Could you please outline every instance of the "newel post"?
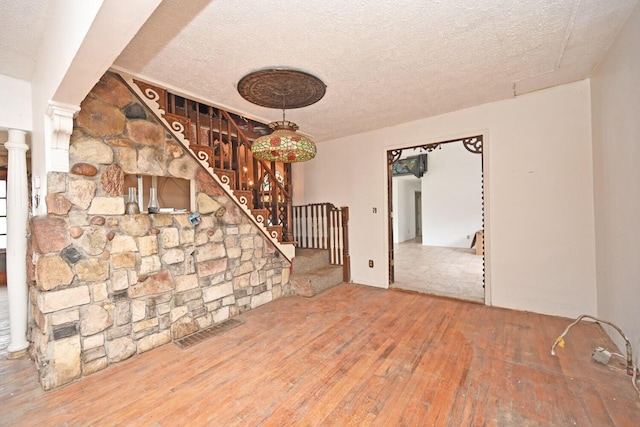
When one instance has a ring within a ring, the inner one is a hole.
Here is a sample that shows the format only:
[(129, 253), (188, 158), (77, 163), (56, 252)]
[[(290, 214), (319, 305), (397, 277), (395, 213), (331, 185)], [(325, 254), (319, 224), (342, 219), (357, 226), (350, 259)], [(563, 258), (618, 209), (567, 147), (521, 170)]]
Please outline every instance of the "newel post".
[(349, 211), (349, 207), (341, 207), (342, 219), (343, 246), (343, 278), (344, 282), (348, 283), (351, 281), (350, 270), (350, 259), (349, 244), (348, 231)]

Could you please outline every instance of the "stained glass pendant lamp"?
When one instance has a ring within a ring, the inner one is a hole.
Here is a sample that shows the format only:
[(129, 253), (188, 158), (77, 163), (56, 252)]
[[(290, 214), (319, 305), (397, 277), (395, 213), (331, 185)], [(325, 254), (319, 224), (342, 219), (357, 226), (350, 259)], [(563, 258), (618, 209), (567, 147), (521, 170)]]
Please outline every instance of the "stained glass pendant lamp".
[(315, 143), (309, 138), (296, 132), (298, 128), (296, 124), (285, 120), (285, 110), (304, 107), (313, 104), (321, 99), (325, 94), (326, 86), (320, 79), (307, 73), (291, 69), (265, 69), (248, 74), (241, 79), (238, 84), (238, 92), (248, 101), (258, 105), (270, 108), (278, 108), (283, 110), (283, 120), (270, 123), (269, 127), (274, 131), (270, 134), (259, 137), (253, 143), (251, 149), (253, 156), (263, 160), (289, 163), (307, 161), (315, 157), (317, 149)]

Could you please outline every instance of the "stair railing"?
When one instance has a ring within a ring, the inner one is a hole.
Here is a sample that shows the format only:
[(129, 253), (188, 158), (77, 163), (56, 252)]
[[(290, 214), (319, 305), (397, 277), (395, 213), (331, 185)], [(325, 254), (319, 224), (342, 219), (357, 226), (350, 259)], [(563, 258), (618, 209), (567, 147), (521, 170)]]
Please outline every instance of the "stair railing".
[[(254, 175), (252, 180), (246, 180), (254, 182), (252, 187), (247, 184), (247, 188), (252, 188), (254, 205), (255, 209), (266, 209), (269, 213), (269, 225), (282, 225), (284, 241), (292, 240), (291, 226), (288, 215), (287, 204), (291, 205), (291, 197), (286, 185), (291, 181), (286, 179), (290, 174), (290, 165), (285, 165), (286, 172), (283, 178), (284, 183), (278, 180), (278, 175), (274, 172), (276, 168), (275, 162), (270, 163), (254, 158), (250, 150), (252, 143), (227, 112), (220, 110), (230, 127), (227, 133), (231, 134), (230, 130), (234, 130), (237, 137), (237, 142), (234, 148), (237, 159), (242, 159), (243, 168), (242, 173), (248, 176)], [(240, 152), (242, 156), (238, 157)]]
[[(265, 126), (251, 120), (245, 120), (226, 111), (166, 92), (166, 106), (169, 113), (182, 121), (191, 144), (189, 148), (196, 154), (203, 152), (214, 172), (235, 191), (251, 193), (244, 197), (250, 209), (260, 211), (259, 217), (265, 216), (265, 227), (281, 228), (282, 232), (281, 240), (286, 242), (293, 241), (291, 219), (291, 165), (284, 164), (284, 174), (277, 173), (276, 162), (267, 162), (254, 158), (251, 152), (252, 141), (261, 135), (254, 133), (254, 126)], [(241, 129), (236, 120), (242, 120), (247, 129)]]
[(350, 282), (350, 258), (348, 233), (349, 207), (337, 207), (330, 203), (316, 203), (298, 206), (292, 206), (293, 237), (297, 244), (297, 248), (324, 249), (329, 250), (330, 264), (343, 266), (343, 278), (344, 282)]

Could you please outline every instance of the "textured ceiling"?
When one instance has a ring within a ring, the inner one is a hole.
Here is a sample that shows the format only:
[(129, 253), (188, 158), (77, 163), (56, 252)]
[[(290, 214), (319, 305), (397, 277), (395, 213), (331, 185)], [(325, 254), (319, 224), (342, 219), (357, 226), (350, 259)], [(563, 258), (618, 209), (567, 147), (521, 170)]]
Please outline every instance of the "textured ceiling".
[(44, 34), (43, 28), (47, 9), (47, 0), (0, 0), (0, 74), (25, 80), (30, 80), (34, 72), (39, 48)]
[[(200, 99), (262, 121), (281, 120), (281, 111), (252, 105), (238, 94), (235, 86), (243, 76), (258, 69), (273, 67), (289, 67), (309, 72), (322, 79), (327, 86), (327, 93), (318, 104), (287, 112), (287, 119), (296, 122), (302, 131), (320, 141), (406, 122), (586, 78), (604, 53), (639, 0), (397, 0), (269, 0), (164, 0), (155, 12), (115, 62), (115, 66)], [(1, 0), (0, 73), (16, 76), (32, 73), (34, 53), (39, 43), (38, 27), (41, 23), (46, 0)], [(27, 12), (32, 18), (23, 30), (16, 28)], [(20, 13), (12, 11), (20, 4)]]

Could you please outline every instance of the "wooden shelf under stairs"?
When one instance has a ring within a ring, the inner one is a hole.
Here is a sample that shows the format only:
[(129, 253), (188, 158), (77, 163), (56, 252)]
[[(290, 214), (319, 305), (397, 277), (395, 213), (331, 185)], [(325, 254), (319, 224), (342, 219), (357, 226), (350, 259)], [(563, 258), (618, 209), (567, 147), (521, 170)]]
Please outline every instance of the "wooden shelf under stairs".
[(291, 276), (291, 283), (297, 295), (305, 297), (312, 297), (325, 290), (344, 282), (342, 265), (331, 265), (329, 259), (329, 251), (324, 249), (304, 249), (296, 248), (296, 256), (293, 261), (293, 273)]

